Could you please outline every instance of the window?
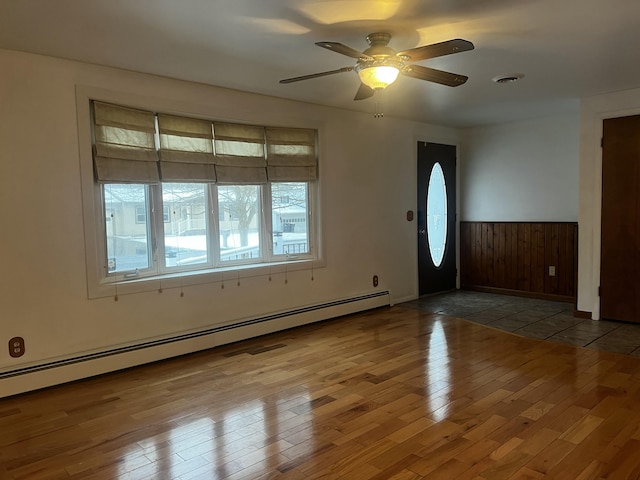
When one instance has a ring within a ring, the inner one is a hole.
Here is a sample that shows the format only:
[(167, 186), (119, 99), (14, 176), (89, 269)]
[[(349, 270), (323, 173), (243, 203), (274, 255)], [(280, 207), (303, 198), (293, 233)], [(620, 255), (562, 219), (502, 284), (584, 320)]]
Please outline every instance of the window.
[(440, 163), (436, 162), (433, 167), (430, 176), (427, 195), (427, 226), (428, 242), (431, 258), (435, 267), (440, 267), (444, 258), (447, 236), (447, 191), (443, 171)]
[(176, 272), (197, 272), (267, 263), (316, 259), (312, 205), (316, 187), (317, 166), (316, 151), (316, 132), (310, 129), (265, 127), (224, 123), (139, 110), (93, 101), (93, 112), (95, 188), (101, 200), (100, 216), (103, 220), (98, 227), (99, 261), (103, 266), (102, 281), (154, 278)]
[(224, 205), (227, 221), (220, 223), (221, 236), (220, 261), (225, 262), (243, 261), (262, 258), (260, 233), (262, 229), (261, 215), (260, 188), (254, 185), (237, 185), (233, 186), (218, 186), (217, 191), (219, 205)]
[(164, 252), (165, 264), (167, 268), (174, 267), (208, 265), (210, 256), (210, 246), (207, 240), (207, 233), (210, 229), (207, 212), (208, 208), (208, 193), (206, 184), (186, 183), (163, 183), (161, 187), (163, 207), (170, 212), (170, 221), (164, 224)]
[(148, 188), (144, 185), (116, 184), (105, 185), (102, 191), (105, 208), (105, 222), (106, 252), (108, 269), (108, 273), (117, 273), (127, 271), (147, 270), (150, 265), (150, 252), (148, 248), (150, 231), (146, 213), (148, 209)]
[[(305, 219), (308, 214), (308, 194), (307, 183), (301, 182), (289, 182), (287, 183), (275, 183), (271, 185), (272, 191), (273, 238), (274, 254), (281, 255), (304, 254), (309, 253), (309, 233)], [(306, 217), (299, 217), (302, 213)]]

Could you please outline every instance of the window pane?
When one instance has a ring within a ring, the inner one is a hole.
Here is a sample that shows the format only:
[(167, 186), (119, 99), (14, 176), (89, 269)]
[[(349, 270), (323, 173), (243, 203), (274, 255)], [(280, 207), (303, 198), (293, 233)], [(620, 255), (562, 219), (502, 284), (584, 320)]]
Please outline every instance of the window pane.
[(272, 183), (272, 215), (273, 237), (273, 253), (277, 255), (292, 255), (309, 253), (308, 232), (308, 191), (306, 182), (291, 182), (289, 183)]
[(235, 186), (218, 186), (218, 201), (220, 224), (220, 261), (244, 261), (261, 257), (260, 248), (260, 187), (255, 185), (237, 185)]
[(150, 265), (149, 244), (149, 229), (147, 212), (149, 211), (148, 192), (148, 186), (139, 184), (105, 184), (103, 188), (107, 257), (107, 273), (114, 273), (148, 269)]
[(206, 184), (188, 183), (162, 183), (165, 254), (165, 263), (167, 267), (206, 264), (209, 260), (209, 256), (207, 236), (208, 229), (207, 218), (207, 205)]
[(427, 229), (429, 248), (432, 259), (435, 267), (439, 267), (442, 263), (445, 251), (447, 236), (447, 195), (445, 181), (442, 168), (440, 164), (436, 162), (432, 168), (427, 195)]

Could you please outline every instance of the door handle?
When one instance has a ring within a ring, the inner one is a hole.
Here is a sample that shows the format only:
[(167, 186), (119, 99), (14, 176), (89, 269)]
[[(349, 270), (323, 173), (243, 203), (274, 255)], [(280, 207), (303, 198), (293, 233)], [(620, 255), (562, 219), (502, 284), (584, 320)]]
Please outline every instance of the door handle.
[(418, 230), (418, 232), (420, 235), (424, 235), (426, 233), (426, 229), (422, 228)]

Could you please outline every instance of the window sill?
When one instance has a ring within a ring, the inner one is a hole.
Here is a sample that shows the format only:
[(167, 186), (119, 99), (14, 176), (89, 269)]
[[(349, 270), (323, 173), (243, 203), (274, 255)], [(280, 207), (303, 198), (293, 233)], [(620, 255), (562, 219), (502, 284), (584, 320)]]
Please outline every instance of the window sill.
[(90, 299), (94, 299), (154, 291), (162, 291), (170, 289), (177, 289), (190, 286), (216, 283), (225, 284), (235, 284), (245, 279), (260, 277), (273, 277), (287, 274), (292, 272), (323, 268), (326, 264), (321, 260), (304, 259), (285, 262), (255, 264), (249, 265), (238, 265), (213, 269), (170, 273), (151, 277), (136, 278), (115, 282), (108, 279), (89, 289), (88, 295)]

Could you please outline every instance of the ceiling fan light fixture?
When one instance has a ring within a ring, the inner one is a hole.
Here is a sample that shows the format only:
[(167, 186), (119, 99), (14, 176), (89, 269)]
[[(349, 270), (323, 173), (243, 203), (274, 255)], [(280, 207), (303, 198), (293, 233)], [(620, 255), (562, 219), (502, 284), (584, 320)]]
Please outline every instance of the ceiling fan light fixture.
[(397, 67), (389, 65), (373, 65), (371, 66), (365, 66), (362, 68), (358, 69), (358, 74), (362, 83), (375, 90), (385, 88), (394, 82), (398, 78), (399, 70)]

